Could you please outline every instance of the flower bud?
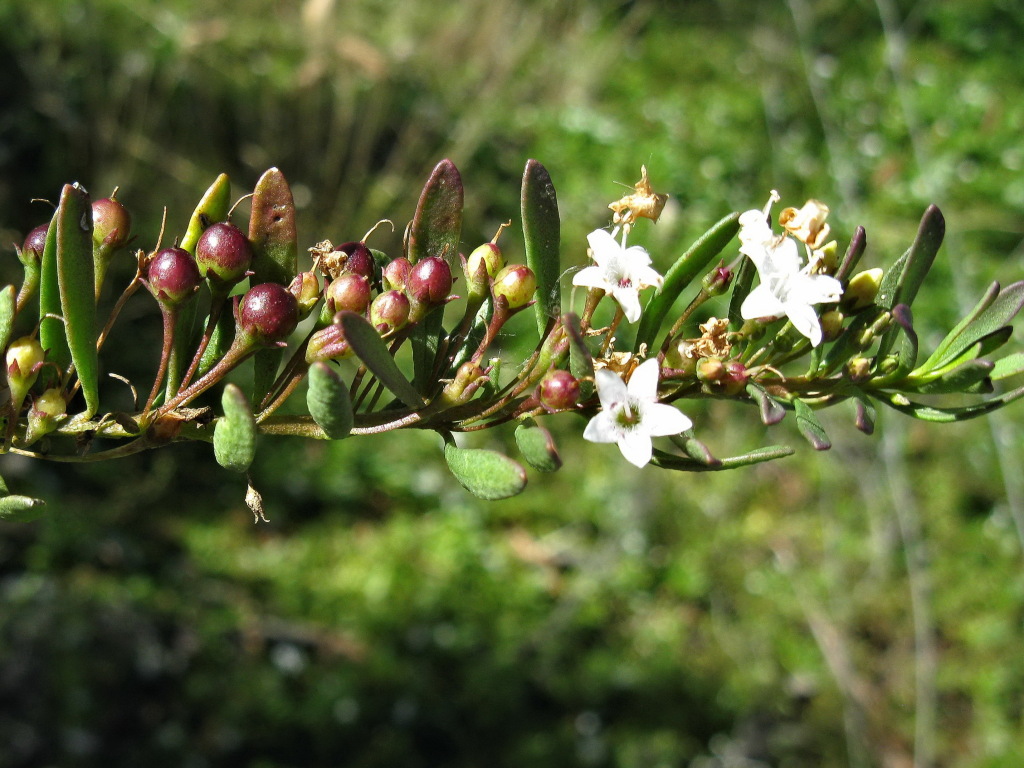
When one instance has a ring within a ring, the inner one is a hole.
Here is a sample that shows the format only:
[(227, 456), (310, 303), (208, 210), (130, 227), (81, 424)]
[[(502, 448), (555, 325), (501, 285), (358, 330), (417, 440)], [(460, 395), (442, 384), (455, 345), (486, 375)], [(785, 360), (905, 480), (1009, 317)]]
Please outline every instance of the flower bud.
[(328, 285), (326, 292), (326, 305), (332, 316), (336, 313), (345, 310), (361, 314), (365, 312), (371, 300), (371, 289), (369, 281), (365, 276), (357, 274), (342, 274)]
[(149, 290), (159, 302), (170, 307), (176, 306), (186, 301), (194, 295), (202, 279), (193, 257), (186, 250), (176, 247), (160, 250), (149, 262), (147, 267), (146, 284)]
[(386, 290), (397, 290), (404, 291), (406, 287), (409, 275), (412, 268), (412, 263), (406, 257), (399, 257), (392, 260), (384, 266), (382, 273), (382, 279)]
[(288, 290), (296, 299), (300, 320), (306, 318), (312, 311), (320, 299), (320, 289), (318, 280), (314, 272), (299, 272), (289, 285)]
[(702, 358), (697, 362), (696, 369), (696, 375), (699, 380), (706, 383), (716, 383), (725, 379), (728, 374), (725, 366), (722, 361), (716, 358)]
[(410, 300), (412, 321), (418, 321), (431, 308), (442, 305), (448, 297), (453, 281), (451, 268), (443, 258), (432, 256), (420, 260), (411, 268), (406, 286), (406, 293)]
[(240, 302), (236, 317), (238, 326), (241, 331), (259, 343), (270, 344), (283, 341), (294, 331), (298, 323), (299, 307), (294, 295), (287, 288), (275, 283), (265, 283), (250, 288)]
[(483, 384), (488, 380), (485, 372), (476, 362), (468, 361), (460, 366), (454, 378), (447, 383), (441, 394), (441, 398), (446, 404), (451, 405), (467, 402), (479, 388)]
[(338, 360), (352, 355), (353, 351), (345, 336), (343, 328), (340, 324), (334, 323), (319, 330), (311, 336), (306, 349), (305, 360), (309, 365), (319, 361)]
[(22, 263), (30, 262), (34, 264), (39, 264), (42, 258), (48, 230), (48, 224), (41, 224), (30, 231), (25, 239), (21, 250), (20, 257)]
[(536, 288), (536, 278), (532, 270), (526, 266), (517, 264), (504, 267), (496, 274), (492, 288), (492, 293), (495, 298), (504, 297), (510, 309), (518, 309), (527, 305), (533, 298)]
[(6, 353), (6, 366), (8, 383), (15, 412), (19, 410), (25, 397), (37, 379), (39, 371), (44, 361), (44, 352), (40, 343), (35, 337), (27, 336), (14, 340), (9, 346)]
[(842, 306), (850, 311), (856, 311), (869, 306), (873, 303), (878, 293), (883, 275), (883, 271), (880, 267), (859, 272), (851, 278), (843, 294)]
[(405, 326), (409, 320), (410, 308), (410, 301), (403, 292), (393, 290), (379, 294), (370, 305), (369, 316), (370, 322), (383, 337)]
[(746, 368), (743, 364), (737, 361), (732, 361), (725, 364), (725, 375), (721, 382), (723, 393), (729, 395), (735, 395), (742, 391), (746, 386), (750, 378)]
[(579, 400), (580, 390), (580, 383), (570, 372), (560, 369), (554, 369), (547, 372), (537, 388), (537, 396), (542, 405), (549, 411), (559, 411), (573, 408)]
[(91, 205), (93, 226), (92, 240), (96, 246), (104, 246), (111, 250), (115, 249), (125, 244), (129, 239), (131, 228), (131, 217), (126, 208), (114, 197), (94, 200)]
[(55, 430), (66, 414), (66, 402), (58, 388), (51, 388), (46, 390), (38, 397), (34, 401), (28, 415), (28, 424), (24, 444), (29, 446), (45, 435)]
[(470, 295), (475, 296), (481, 296), (486, 295), (489, 281), (504, 267), (504, 258), (500, 248), (492, 241), (479, 246), (471, 252), (464, 265), (464, 271)]
[(228, 222), (218, 222), (208, 226), (197, 241), (195, 249), (195, 259), (201, 275), (210, 280), (212, 285), (224, 288), (234, 285), (244, 277), (252, 262), (253, 254), (250, 242), (245, 234), (236, 226)]
[(871, 360), (863, 357), (856, 357), (847, 362), (846, 367), (846, 372), (849, 378), (854, 382), (861, 382), (867, 380), (870, 376)]
[(822, 341), (827, 342), (835, 340), (842, 332), (845, 318), (842, 312), (838, 310), (831, 310), (822, 314), (820, 318), (820, 323), (822, 331)]
[(720, 265), (707, 274), (702, 281), (702, 286), (707, 293), (711, 296), (718, 296), (723, 294), (729, 289), (733, 276), (732, 271), (722, 265)]

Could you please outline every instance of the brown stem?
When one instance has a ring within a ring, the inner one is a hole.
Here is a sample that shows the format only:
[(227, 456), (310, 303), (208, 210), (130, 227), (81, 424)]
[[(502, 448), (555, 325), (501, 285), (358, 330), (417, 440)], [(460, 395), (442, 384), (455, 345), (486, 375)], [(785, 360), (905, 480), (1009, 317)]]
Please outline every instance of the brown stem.
[(163, 323), (163, 341), (160, 360), (153, 386), (142, 412), (144, 416), (149, 413), (159, 391), (167, 370), (169, 361), (173, 350), (175, 333), (174, 332), (176, 321), (178, 314), (176, 308), (160, 303)]

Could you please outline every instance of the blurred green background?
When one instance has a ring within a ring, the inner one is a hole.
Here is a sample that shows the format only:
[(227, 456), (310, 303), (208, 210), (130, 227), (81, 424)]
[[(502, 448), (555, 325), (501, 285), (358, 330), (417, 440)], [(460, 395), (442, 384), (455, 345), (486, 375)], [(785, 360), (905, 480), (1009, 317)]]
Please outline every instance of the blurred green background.
[[(887, 412), (874, 438), (857, 433), (844, 407), (823, 415), (836, 447), (815, 454), (787, 423), (766, 432), (751, 409), (719, 403), (688, 408), (700, 435), (722, 456), (771, 442), (800, 444), (794, 458), (716, 476), (632, 469), (613, 447), (583, 443), (580, 422), (554, 420), (566, 466), (507, 502), (479, 503), (446, 474), (436, 435), (409, 432), (323, 444), (265, 439), (254, 466), (271, 522), (255, 526), (242, 501), (245, 484), (216, 466), (208, 446), (184, 446), (95, 466), (39, 465), (5, 455), (0, 469), (14, 490), (47, 498), (50, 514), (31, 525), (0, 524), (0, 766), (595, 766), (725, 768), (848, 766), (1018, 766), (1024, 763), (1024, 490), (1020, 404), (988, 420), (951, 426), (922, 425)], [(867, 265), (887, 265), (909, 244), (926, 203), (938, 202), (947, 219), (949, 238), (914, 313), (925, 345), (934, 344), (991, 281), (1021, 278), (1024, 225), (1024, 67), (1019, 63), (1024, 13), (1018, 1), (952, 2), (895, 0), (462, 2), (225, 0), (215, 6), (183, 0), (11, 0), (0, 9), (0, 243), (15, 243), (50, 214), (38, 201), (77, 179), (98, 197), (119, 184), (144, 248), (152, 248), (165, 205), (171, 234), (180, 233), (206, 185), (226, 171), (242, 195), (271, 164), (286, 172), (300, 207), (300, 245), (357, 239), (382, 216), (402, 227), (433, 164), (451, 156), (467, 184), (466, 249), (490, 238), (500, 221), (517, 217), (519, 179), (527, 157), (544, 162), (558, 188), (566, 265), (585, 261), (585, 233), (607, 222), (606, 205), (647, 166), (656, 189), (673, 195), (662, 222), (636, 232), (662, 269), (721, 215), (762, 205), (772, 187), (795, 206), (811, 195), (828, 202), (841, 244), (860, 223), (868, 229)], [(156, 308), (139, 299), (127, 309), (119, 371), (144, 377), (156, 358)], [(494, 430), (470, 443), (514, 450), (510, 430)], [(18, 281), (13, 248), (5, 245), (0, 275)], [(501, 240), (509, 255), (522, 249), (514, 227)]]

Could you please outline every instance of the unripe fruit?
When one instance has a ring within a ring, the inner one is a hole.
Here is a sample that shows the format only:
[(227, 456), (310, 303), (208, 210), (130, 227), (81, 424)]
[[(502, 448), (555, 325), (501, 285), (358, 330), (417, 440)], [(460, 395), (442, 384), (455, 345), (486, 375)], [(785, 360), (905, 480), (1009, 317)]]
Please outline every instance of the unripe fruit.
[(274, 283), (265, 283), (253, 287), (245, 294), (240, 303), (237, 315), (238, 324), (244, 333), (262, 343), (273, 343), (285, 340), (297, 327), (299, 316), (299, 307), (294, 295), (281, 285)]
[(486, 295), (488, 282), (504, 265), (504, 258), (500, 249), (494, 242), (487, 242), (473, 250), (466, 261), (464, 271), (471, 295)]
[(385, 289), (405, 290), (409, 275), (412, 269), (412, 264), (406, 257), (399, 257), (394, 259), (384, 266), (382, 273), (382, 277)]
[(517, 309), (521, 308), (531, 301), (536, 289), (536, 278), (532, 270), (524, 265), (508, 265), (499, 271), (495, 277), (492, 288), (492, 292), (495, 298), (504, 297), (510, 309)]
[(371, 323), (382, 335), (386, 335), (405, 326), (409, 319), (410, 303), (404, 293), (393, 290), (378, 295), (370, 305), (369, 318)]
[(564, 370), (556, 369), (548, 372), (538, 385), (537, 396), (543, 406), (549, 410), (556, 411), (572, 408), (578, 401), (580, 393), (580, 383), (572, 374)]
[(218, 222), (208, 226), (196, 243), (195, 259), (201, 275), (224, 287), (233, 285), (241, 280), (250, 266), (253, 256), (251, 244), (245, 234), (236, 226), (228, 222)]
[(113, 197), (96, 200), (92, 202), (93, 240), (97, 246), (102, 245), (112, 250), (125, 244), (129, 239), (131, 227), (131, 216), (125, 207)]
[(366, 277), (356, 274), (343, 274), (330, 283), (326, 292), (326, 303), (331, 314), (344, 310), (352, 311), (358, 314), (363, 314), (369, 305), (371, 297), (371, 287)]
[(411, 269), (406, 286), (406, 293), (414, 303), (421, 303), (430, 307), (445, 303), (453, 283), (451, 268), (445, 260), (435, 256), (420, 259)]
[(175, 306), (184, 302), (193, 296), (202, 280), (197, 266), (191, 254), (181, 248), (171, 247), (159, 251), (150, 261), (147, 268), (146, 283), (150, 291), (160, 302), (169, 306)]
[(317, 304), (320, 297), (320, 288), (318, 279), (314, 272), (306, 271), (297, 274), (288, 286), (288, 290), (296, 299), (299, 312), (299, 319), (305, 319)]
[(372, 280), (374, 272), (374, 258), (369, 248), (362, 242), (348, 242), (336, 247), (334, 251), (347, 254), (339, 270), (343, 273), (361, 274), (368, 279)]

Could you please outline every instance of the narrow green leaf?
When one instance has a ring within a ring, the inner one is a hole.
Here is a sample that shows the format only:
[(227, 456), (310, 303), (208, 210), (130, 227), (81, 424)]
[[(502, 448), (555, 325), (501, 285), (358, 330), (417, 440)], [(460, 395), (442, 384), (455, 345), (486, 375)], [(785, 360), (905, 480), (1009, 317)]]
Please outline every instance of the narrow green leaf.
[(40, 318), (39, 341), (46, 353), (47, 361), (55, 364), (62, 372), (67, 370), (71, 363), (71, 356), (62, 318), (57, 259), (57, 223), (60, 213), (59, 207), (54, 213), (48, 228), (40, 268), (41, 273), (39, 290)]
[(180, 243), (180, 247), (194, 255), (198, 240), (207, 227), (211, 224), (226, 220), (230, 207), (230, 182), (228, 176), (222, 173), (215, 180), (208, 189), (193, 212), (185, 233)]
[(216, 421), (213, 442), (216, 461), (224, 468), (239, 472), (245, 472), (252, 463), (255, 453), (257, 429), (255, 419), (246, 396), (236, 384), (230, 383), (225, 386), (221, 401), (224, 415)]
[(721, 460), (718, 459), (713, 455), (708, 446), (694, 436), (692, 430), (685, 433), (670, 436), (670, 440), (683, 451), (689, 458), (710, 469), (715, 469), (721, 464)]
[(340, 439), (348, 436), (352, 428), (354, 419), (352, 406), (347, 386), (335, 370), (325, 363), (317, 362), (310, 367), (306, 400), (310, 415), (331, 439)]
[[(201, 358), (195, 377), (197, 379), (201, 377), (213, 367), (229, 350), (235, 335), (235, 327), (233, 313), (227, 308), (220, 315), (211, 335), (210, 341)], [(203, 322), (203, 330), (209, 322), (209, 316)]]
[(998, 283), (994, 284), (971, 313), (962, 321), (946, 337), (933, 354), (919, 369), (923, 372), (929, 372), (945, 367), (979, 341), (1009, 326), (1024, 305), (1024, 280), (1006, 287), (990, 300), (992, 288), (999, 289)]
[(785, 416), (786, 412), (785, 408), (762, 387), (754, 382), (749, 382), (746, 387), (747, 394), (758, 404), (763, 425), (770, 426), (776, 424), (782, 421)]
[(556, 192), (548, 171), (540, 162), (531, 158), (525, 165), (521, 190), (521, 210), (527, 266), (534, 272), (537, 280), (535, 312), (537, 319), (538, 331), (542, 336), (550, 319), (559, 313), (560, 299), (560, 222)]
[(439, 341), (445, 334), (442, 326), (443, 322), (443, 311), (440, 307), (425, 316), (413, 329), (410, 335), (413, 355), (413, 383), (418, 392), (427, 397), (437, 384), (434, 373)]
[(546, 472), (554, 472), (562, 466), (562, 461), (549, 431), (545, 428), (538, 425), (534, 419), (528, 418), (518, 425), (515, 431), (515, 438), (520, 451), (528, 464), (539, 471)]
[(11, 284), (0, 290), (0, 351), (5, 350), (11, 338), (16, 311), (17, 289)]
[(1024, 386), (980, 403), (968, 406), (945, 408), (925, 405), (911, 401), (900, 393), (882, 393), (875, 395), (879, 400), (894, 409), (921, 420), (938, 423), (948, 423), (965, 420), (988, 414), (1024, 396)]
[(917, 335), (913, 327), (912, 311), (908, 305), (900, 303), (892, 309), (892, 317), (895, 322), (895, 327), (901, 331), (902, 344), (897, 355), (897, 366), (893, 371), (876, 380), (876, 384), (881, 385), (902, 380), (911, 372), (916, 362), (919, 344)]
[(56, 220), (56, 254), (59, 294), (68, 347), (86, 404), (85, 415), (89, 419), (97, 412), (99, 405), (99, 365), (96, 344), (98, 335), (96, 317), (96, 302), (94, 290), (94, 265), (92, 251), (92, 230), (91, 205), (88, 194), (80, 185), (74, 184), (63, 187)]
[(517, 495), (525, 488), (527, 481), (526, 473), (522, 466), (508, 457), (493, 450), (458, 448), (450, 434), (445, 436), (444, 455), (450, 470), (464, 488), (479, 498), (486, 500), (498, 500)]
[(719, 471), (733, 469), (765, 462), (786, 457), (794, 453), (794, 449), (786, 446), (768, 446), (742, 455), (720, 459), (718, 465), (708, 465), (687, 457), (681, 457), (673, 455), (659, 449), (654, 449), (652, 464), (659, 467), (681, 471)]
[(252, 285), (270, 282), (288, 285), (297, 273), (297, 238), (294, 201), (290, 187), (282, 172), (276, 168), (271, 168), (264, 173), (256, 184), (251, 202), (251, 211), (248, 237), (253, 247)]
[(812, 446), (816, 450), (823, 451), (831, 448), (831, 442), (824, 429), (818, 421), (812, 408), (799, 398), (794, 398), (791, 402), (795, 411), (798, 429), (802, 435)]
[(855, 396), (855, 425), (857, 429), (867, 435), (873, 434), (875, 428), (876, 418), (876, 409), (870, 401), (862, 392)]
[[(875, 303), (889, 310), (899, 304), (912, 305), (917, 293), (933, 262), (944, 237), (945, 229), (944, 218), (936, 205), (930, 205), (922, 217), (916, 237), (910, 248), (898, 262), (899, 269), (897, 274), (895, 267), (883, 276), (883, 280)], [(883, 334), (877, 354), (880, 359), (887, 355), (900, 331), (900, 327), (894, 326)]]
[(570, 341), (569, 354), (569, 368), (573, 376), (580, 380), (581, 388), (581, 397), (585, 399), (590, 397), (594, 387), (593, 383), (594, 371), (593, 358), (587, 346), (579, 317), (574, 313), (566, 313), (563, 317), (563, 325), (568, 332)]
[(641, 344), (646, 344), (648, 348), (653, 348), (656, 336), (666, 316), (681, 292), (700, 276), (736, 235), (739, 229), (739, 213), (732, 213), (719, 221), (696, 241), (666, 272), (662, 289), (648, 302), (639, 322), (634, 350), (639, 350)]
[(741, 315), (741, 307), (752, 288), (753, 280), (756, 275), (756, 267), (750, 259), (743, 258), (733, 277), (733, 288), (730, 298), (728, 314), (730, 325), (730, 330), (737, 331), (742, 327), (745, 322)]
[(995, 362), (991, 375), (992, 380), (1000, 380), (1014, 376), (1024, 372), (1024, 353), (1018, 352), (1007, 356)]
[(45, 510), (45, 504), (43, 500), (20, 495), (7, 495), (0, 498), (0, 521), (13, 522), (29, 522), (41, 516)]
[[(924, 394), (940, 394), (972, 392), (976, 391), (987, 393), (993, 391), (990, 376), (995, 366), (992, 361), (979, 359), (970, 359), (950, 370), (939, 377), (926, 382), (916, 387), (915, 391)], [(973, 389), (981, 384), (980, 390)]]
[(370, 372), (407, 406), (414, 409), (423, 407), (424, 403), (415, 387), (405, 378), (384, 342), (368, 320), (353, 312), (345, 311), (340, 314), (340, 321), (346, 338), (354, 351)]
[(428, 256), (444, 257), (451, 264), (456, 264), (461, 233), (464, 195), (461, 177), (454, 163), (449, 159), (444, 159), (436, 165), (421, 193), (408, 235), (408, 258), (414, 263)]

